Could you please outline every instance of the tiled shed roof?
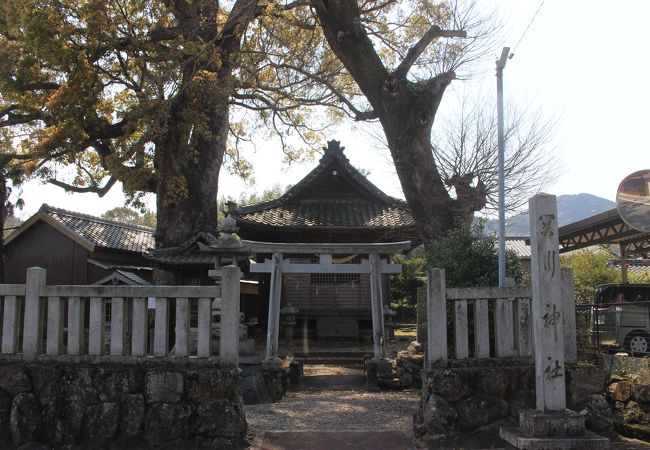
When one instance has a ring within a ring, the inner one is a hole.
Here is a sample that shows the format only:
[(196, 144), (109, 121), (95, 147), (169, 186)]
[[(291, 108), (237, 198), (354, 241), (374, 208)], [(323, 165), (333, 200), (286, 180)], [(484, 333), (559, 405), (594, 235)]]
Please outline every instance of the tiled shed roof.
[(43, 204), (38, 213), (31, 217), (13, 234), (7, 238), (7, 244), (21, 234), (35, 222), (39, 220), (43, 220), (55, 226), (72, 238), (79, 241), (86, 247), (98, 247), (138, 253), (143, 253), (149, 248), (155, 247), (154, 236), (155, 229), (142, 226), (133, 225), (57, 208)]
[(154, 236), (155, 229), (147, 227), (128, 224), (121, 222), (105, 219), (43, 205), (41, 209), (55, 219), (97, 246), (101, 247), (142, 253), (155, 245)]

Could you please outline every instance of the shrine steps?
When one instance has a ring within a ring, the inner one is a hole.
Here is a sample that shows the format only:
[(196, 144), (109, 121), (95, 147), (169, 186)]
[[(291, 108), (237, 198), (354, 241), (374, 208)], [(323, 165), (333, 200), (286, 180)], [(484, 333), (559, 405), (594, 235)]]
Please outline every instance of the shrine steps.
[(372, 357), (372, 354), (362, 351), (315, 351), (311, 352), (296, 352), (293, 359), (300, 362), (304, 365), (340, 366), (347, 367), (353, 366), (362, 368), (365, 359)]

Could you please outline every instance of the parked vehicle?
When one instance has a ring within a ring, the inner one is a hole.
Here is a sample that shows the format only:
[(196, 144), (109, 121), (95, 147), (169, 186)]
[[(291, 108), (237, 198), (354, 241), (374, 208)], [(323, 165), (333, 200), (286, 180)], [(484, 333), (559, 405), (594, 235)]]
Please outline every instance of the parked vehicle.
[(595, 321), (594, 332), (600, 346), (621, 349), (634, 354), (650, 354), (650, 284), (629, 284), (609, 284), (599, 285), (596, 289), (594, 304)]

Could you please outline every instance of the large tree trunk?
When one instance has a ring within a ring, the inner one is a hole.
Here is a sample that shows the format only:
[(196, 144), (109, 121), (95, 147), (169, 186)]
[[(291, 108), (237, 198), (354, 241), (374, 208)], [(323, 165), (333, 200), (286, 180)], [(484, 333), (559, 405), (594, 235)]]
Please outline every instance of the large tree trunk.
[(229, 128), (229, 101), (237, 86), (233, 74), (240, 52), (242, 35), (254, 17), (257, 0), (235, 0), (227, 20), (219, 32), (215, 20), (217, 3), (187, 2), (175, 2), (176, 17), (179, 21), (179, 29), (201, 30), (201, 43), (209, 42), (213, 47), (205, 47), (204, 51), (193, 59), (192, 64), (185, 64), (181, 85), (177, 98), (173, 100), (166, 123), (166, 132), (156, 146), (157, 204), (157, 215), (156, 248), (164, 248), (176, 246), (184, 242), (197, 231), (216, 228), (218, 179), (227, 144)]
[(4, 228), (7, 216), (7, 180), (4, 174), (0, 174), (0, 232), (3, 234), (0, 234), (0, 284), (5, 283), (5, 258), (4, 235)]
[(428, 87), (420, 92), (414, 91), (418, 86), (403, 79), (395, 91), (391, 93), (384, 89), (375, 99), (374, 106), (384, 130), (393, 161), (407, 202), (415, 220), (418, 232), (425, 246), (454, 226), (457, 213), (454, 200), (449, 196), (433, 157), (430, 141), (432, 125), (444, 88), (434, 94)]
[(388, 72), (375, 50), (372, 43), (360, 26), (359, 8), (356, 1), (344, 0), (311, 0), (330, 47), (354, 79), (372, 107), (374, 116), (381, 122), (406, 200), (413, 214), (419, 234), (425, 246), (453, 227), (458, 214), (464, 215), (462, 205), (450, 196), (434, 160), (430, 141), (433, 122), (445, 89), (454, 77), (453, 73), (444, 74), (424, 82), (416, 83), (406, 80), (407, 71), (402, 73)]
[[(176, 246), (184, 242), (196, 231), (214, 228), (217, 223), (217, 197), (219, 174), (225, 152), (229, 119), (227, 103), (220, 110), (211, 112), (210, 126), (214, 135), (209, 139), (201, 139), (195, 149), (188, 150), (186, 145), (182, 145), (178, 140), (184, 138), (183, 133), (179, 133), (176, 125), (172, 122), (162, 146), (156, 150), (158, 164), (156, 171), (159, 178), (157, 185), (157, 216), (156, 245), (158, 249)], [(175, 111), (170, 116), (170, 120), (175, 120), (182, 112)]]

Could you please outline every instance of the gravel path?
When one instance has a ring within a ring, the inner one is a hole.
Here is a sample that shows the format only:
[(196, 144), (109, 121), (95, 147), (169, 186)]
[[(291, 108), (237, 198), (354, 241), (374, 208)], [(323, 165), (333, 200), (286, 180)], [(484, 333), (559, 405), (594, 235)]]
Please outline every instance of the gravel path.
[(338, 390), (334, 391), (288, 392), (281, 402), (277, 403), (246, 406), (246, 415), (249, 427), (249, 436), (252, 437), (264, 431), (281, 430), (297, 431), (302, 430), (402, 430), (410, 432), (412, 425), (412, 417), (417, 408), (420, 394), (419, 390), (392, 392), (369, 392), (362, 390)]

